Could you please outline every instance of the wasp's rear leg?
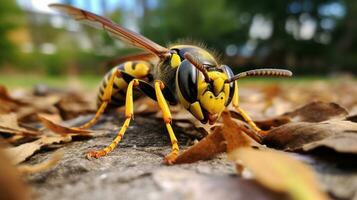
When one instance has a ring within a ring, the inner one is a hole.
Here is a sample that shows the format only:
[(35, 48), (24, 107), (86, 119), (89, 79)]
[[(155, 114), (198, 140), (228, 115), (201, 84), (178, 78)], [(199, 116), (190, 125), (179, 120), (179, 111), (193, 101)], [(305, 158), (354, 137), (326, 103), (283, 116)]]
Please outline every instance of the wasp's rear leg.
[(95, 115), (91, 120), (84, 124), (78, 127), (78, 128), (82, 129), (86, 129), (89, 128), (95, 124), (106, 109), (111, 99), (113, 89), (114, 81), (116, 77), (118, 78), (121, 76), (120, 71), (121, 70), (115, 70), (115, 71), (111, 73), (110, 77), (105, 87), (103, 94), (101, 98), (101, 103)]
[(177, 140), (175, 135), (171, 126), (172, 117), (167, 103), (162, 92), (162, 90), (165, 86), (162, 81), (157, 80), (156, 82), (155, 80), (155, 90), (157, 101), (161, 110), (163, 114), (163, 119), (165, 123), (167, 130), (168, 131), (172, 146), (172, 150), (171, 153), (165, 156), (165, 163), (168, 164), (173, 164), (175, 161), (179, 153), (179, 149)]
[(103, 149), (98, 151), (90, 151), (87, 155), (87, 157), (91, 157), (98, 158), (106, 155), (114, 149), (118, 144), (121, 140), (130, 123), (130, 122), (133, 117), (133, 87), (137, 86), (139, 85), (139, 81), (138, 79), (134, 79), (129, 83), (126, 94), (125, 111), (125, 116), (126, 118), (120, 130), (115, 138), (110, 145), (109, 145)]
[[(98, 109), (94, 117), (90, 121), (83, 125), (77, 128), (85, 129), (89, 128), (95, 124), (103, 113), (109, 109), (118, 107), (124, 105), (126, 92), (129, 83), (135, 78), (149, 81), (152, 80), (150, 70), (153, 66), (149, 63), (144, 61), (129, 61), (115, 67), (107, 73), (102, 81), (98, 95), (97, 103), (98, 105)], [(139, 98), (138, 94), (134, 94), (134, 98)]]

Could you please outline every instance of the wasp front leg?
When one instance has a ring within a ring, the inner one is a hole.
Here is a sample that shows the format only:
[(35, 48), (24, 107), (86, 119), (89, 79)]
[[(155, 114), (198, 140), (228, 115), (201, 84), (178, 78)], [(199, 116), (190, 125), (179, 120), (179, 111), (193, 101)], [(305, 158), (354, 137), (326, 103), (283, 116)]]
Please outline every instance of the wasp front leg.
[(237, 81), (235, 81), (234, 84), (235, 84), (234, 88), (234, 93), (232, 99), (232, 104), (233, 106), (236, 110), (243, 118), (249, 125), (252, 128), (258, 133), (260, 134), (258, 135), (265, 136), (267, 134), (266, 131), (261, 130), (253, 121), (249, 116), (239, 105), (238, 87)]
[(165, 123), (171, 141), (172, 149), (171, 153), (165, 156), (165, 163), (168, 164), (173, 164), (175, 161), (179, 153), (179, 148), (177, 140), (171, 125), (172, 119), (168, 104), (167, 103), (162, 92), (165, 86), (163, 82), (156, 79), (155, 84), (155, 91), (158, 104), (163, 114), (163, 119)]

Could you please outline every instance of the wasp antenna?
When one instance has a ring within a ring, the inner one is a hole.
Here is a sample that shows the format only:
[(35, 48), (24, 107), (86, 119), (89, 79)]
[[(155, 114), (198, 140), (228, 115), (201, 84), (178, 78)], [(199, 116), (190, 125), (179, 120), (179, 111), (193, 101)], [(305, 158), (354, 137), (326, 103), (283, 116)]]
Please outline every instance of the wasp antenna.
[(203, 73), (205, 80), (205, 82), (210, 82), (210, 77), (209, 79), (208, 73), (204, 66), (204, 64), (203, 64), (194, 56), (188, 52), (187, 51), (184, 55), (185, 59), (186, 59), (200, 71)]
[(243, 72), (240, 73), (225, 81), (227, 83), (231, 82), (244, 77), (261, 76), (270, 76), (285, 77), (289, 77), (293, 75), (291, 71), (287, 70), (279, 69), (254, 69), (256, 70), (251, 70)]

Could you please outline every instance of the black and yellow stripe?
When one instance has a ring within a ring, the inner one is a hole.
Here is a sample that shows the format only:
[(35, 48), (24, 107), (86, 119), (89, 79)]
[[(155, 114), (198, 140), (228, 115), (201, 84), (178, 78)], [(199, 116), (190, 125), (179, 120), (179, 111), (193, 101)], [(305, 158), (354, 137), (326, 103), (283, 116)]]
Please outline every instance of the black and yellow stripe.
[[(128, 61), (130, 62), (125, 62), (113, 68), (105, 75), (100, 84), (99, 89), (97, 96), (97, 106), (99, 107), (103, 102), (103, 96), (105, 89), (108, 84), (110, 77), (118, 70), (126, 73), (130, 75), (135, 78), (151, 82), (152, 76), (150, 73), (153, 65), (148, 62), (144, 61)], [(117, 107), (121, 106), (125, 104), (126, 93), (128, 84), (122, 77), (115, 77), (113, 87), (111, 98), (108, 104), (108, 109)], [(140, 98), (141, 94), (135, 91), (134, 94), (134, 99)]]

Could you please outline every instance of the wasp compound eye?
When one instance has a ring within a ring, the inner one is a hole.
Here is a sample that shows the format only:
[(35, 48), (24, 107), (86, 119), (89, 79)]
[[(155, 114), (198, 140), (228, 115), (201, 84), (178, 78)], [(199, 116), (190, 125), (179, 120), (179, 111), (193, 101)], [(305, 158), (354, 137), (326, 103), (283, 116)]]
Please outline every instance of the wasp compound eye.
[(208, 73), (203, 64), (195, 57), (191, 54), (187, 52), (184, 55), (185, 58), (194, 66), (200, 71), (203, 73), (205, 81), (206, 82), (208, 83), (212, 81), (210, 79)]

